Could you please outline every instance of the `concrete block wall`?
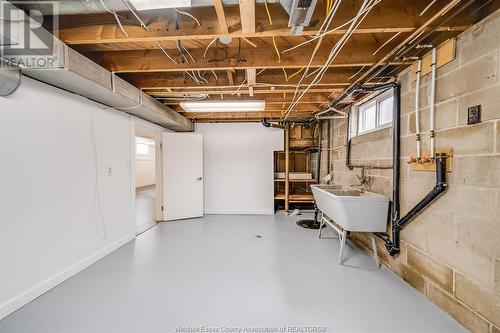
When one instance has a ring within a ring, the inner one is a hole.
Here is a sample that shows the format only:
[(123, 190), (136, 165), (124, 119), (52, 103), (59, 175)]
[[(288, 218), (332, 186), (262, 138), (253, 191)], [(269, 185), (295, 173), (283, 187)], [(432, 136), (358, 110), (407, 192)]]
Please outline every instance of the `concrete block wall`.
[[(450, 147), (454, 149), (453, 172), (448, 173), (449, 190), (402, 231), (402, 252), (395, 258), (389, 257), (381, 241), (377, 243), (379, 255), (384, 264), (473, 332), (484, 333), (500, 333), (500, 83), (499, 79), (500, 63), (500, 10), (458, 36), (456, 59), (438, 70), (436, 102), (436, 147)], [(412, 172), (407, 163), (410, 156), (415, 154), (415, 116), (414, 107), (415, 85), (407, 71), (399, 77), (402, 87), (402, 111), (401, 206), (403, 215), (429, 192), (435, 184), (434, 172)], [(391, 166), (392, 134), (390, 128), (352, 138), (352, 162)], [(331, 133), (329, 141), (329, 166), (335, 182), (347, 185), (356, 184), (360, 169), (350, 170), (345, 167), (346, 120), (330, 121)], [(428, 97), (430, 76), (422, 78), (421, 97), (421, 127), (423, 131), (424, 149), (428, 149), (429, 109)], [(371, 181), (369, 185), (372, 191), (391, 197), (391, 170), (370, 170)], [(467, 125), (467, 108), (478, 104), (482, 105), (482, 123), (474, 125)], [(369, 239), (364, 234), (353, 234), (353, 241), (368, 251), (370, 247)]]

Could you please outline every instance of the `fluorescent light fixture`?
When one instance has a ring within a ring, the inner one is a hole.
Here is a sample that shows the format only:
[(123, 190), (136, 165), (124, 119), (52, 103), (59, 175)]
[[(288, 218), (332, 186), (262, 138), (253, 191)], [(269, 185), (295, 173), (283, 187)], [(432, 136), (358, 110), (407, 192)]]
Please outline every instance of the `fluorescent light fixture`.
[(170, 8), (191, 7), (191, 0), (129, 0), (136, 10), (140, 11), (156, 9)]
[(259, 112), (265, 110), (265, 101), (259, 101), (249, 100), (247, 101), (218, 101), (186, 102), (181, 102), (180, 104), (183, 109), (187, 112)]

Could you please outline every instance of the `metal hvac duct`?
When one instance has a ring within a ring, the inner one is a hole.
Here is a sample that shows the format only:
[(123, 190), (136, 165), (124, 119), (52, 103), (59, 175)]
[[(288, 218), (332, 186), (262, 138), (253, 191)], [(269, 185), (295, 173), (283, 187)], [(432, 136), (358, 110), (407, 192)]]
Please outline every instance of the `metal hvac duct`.
[[(102, 2), (99, 0), (66, 0), (58, 2), (58, 9), (59, 15), (93, 14), (107, 12), (106, 8), (103, 7), (103, 3), (110, 11), (119, 12), (129, 11), (129, 9), (125, 3), (126, 0), (103, 0)], [(24, 9), (35, 10), (40, 12), (45, 15), (52, 15), (52, 9), (47, 6), (44, 2), (44, 0), (16, 0), (15, 5)], [(213, 0), (191, 0), (191, 7), (206, 7), (213, 6)], [(225, 6), (239, 5), (239, 0), (221, 0)], [(268, 3), (276, 3), (280, 0), (268, 0)], [(264, 0), (256, 0), (256, 3), (264, 3)], [(26, 2), (26, 4), (21, 5), (22, 2)], [(40, 5), (36, 3), (40, 1)]]
[(7, 96), (11, 94), (17, 90), (21, 83), (21, 79), (22, 73), (20, 68), (16, 67), (0, 66), (0, 96)]

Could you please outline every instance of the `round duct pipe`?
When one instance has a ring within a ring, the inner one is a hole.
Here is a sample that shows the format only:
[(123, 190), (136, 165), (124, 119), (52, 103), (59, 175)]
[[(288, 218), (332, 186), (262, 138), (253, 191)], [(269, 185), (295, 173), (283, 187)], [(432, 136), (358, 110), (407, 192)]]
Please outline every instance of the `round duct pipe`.
[[(68, 15), (85, 14), (102, 13), (107, 11), (103, 6), (100, 0), (66, 0), (62, 1), (59, 1), (57, 10), (60, 15)], [(24, 9), (35, 10), (40, 12), (44, 15), (53, 15), (52, 7), (46, 5), (46, 1), (42, 0), (17, 0), (15, 5)], [(103, 2), (110, 11), (117, 12), (124, 12), (129, 10), (124, 0), (103, 0)], [(204, 7), (213, 6), (213, 0), (191, 0), (191, 7)], [(222, 0), (223, 4), (226, 6), (238, 5), (240, 0)], [(280, 0), (268, 0), (268, 3), (276, 3)], [(265, 0), (256, 0), (256, 3), (264, 3)], [(40, 5), (36, 3), (40, 1)]]
[(16, 67), (12, 67), (0, 66), (0, 96), (7, 96), (11, 94), (17, 90), (21, 83), (21, 77), (22, 73), (20, 68)]

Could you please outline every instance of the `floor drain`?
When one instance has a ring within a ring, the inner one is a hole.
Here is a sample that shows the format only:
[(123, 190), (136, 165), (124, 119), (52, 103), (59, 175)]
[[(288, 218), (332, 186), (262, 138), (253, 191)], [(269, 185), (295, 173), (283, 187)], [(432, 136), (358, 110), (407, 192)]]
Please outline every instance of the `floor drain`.
[[(296, 222), (297, 225), (303, 228), (310, 229), (319, 229), (320, 225), (321, 224), (317, 221), (313, 219), (301, 219)], [(323, 228), (325, 227), (323, 224)]]

